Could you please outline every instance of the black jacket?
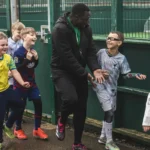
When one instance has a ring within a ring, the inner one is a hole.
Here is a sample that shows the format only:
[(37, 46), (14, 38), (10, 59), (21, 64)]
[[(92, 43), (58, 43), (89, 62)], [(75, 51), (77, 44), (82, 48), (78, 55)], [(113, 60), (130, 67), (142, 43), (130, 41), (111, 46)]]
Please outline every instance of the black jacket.
[(64, 16), (59, 18), (56, 23), (53, 30), (52, 35), (52, 48), (53, 46), (52, 55), (52, 59), (51, 64), (52, 72), (55, 70), (64, 71), (77, 77), (81, 78), (87, 76), (87, 72), (85, 68), (86, 64), (87, 64), (89, 68), (92, 72), (96, 69), (99, 69), (100, 67), (97, 62), (96, 54), (96, 50), (93, 43), (92, 36), (92, 31), (90, 27), (89, 26), (79, 31), (81, 31), (80, 44), (78, 45), (76, 40), (76, 36), (74, 31), (67, 21), (67, 17), (70, 13), (66, 13)]

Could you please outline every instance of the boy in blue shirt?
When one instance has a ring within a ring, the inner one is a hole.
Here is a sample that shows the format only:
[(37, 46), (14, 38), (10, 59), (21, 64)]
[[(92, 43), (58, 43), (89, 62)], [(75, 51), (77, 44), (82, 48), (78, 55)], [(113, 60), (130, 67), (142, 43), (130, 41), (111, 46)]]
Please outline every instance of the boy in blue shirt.
[[(29, 89), (22, 88), (15, 79), (14, 85), (14, 89), (17, 94), (20, 98), (20, 100), (23, 99), (26, 103), (27, 99), (27, 98), (33, 102), (35, 110), (35, 115), (34, 113), (35, 121), (35, 126), (33, 132), (33, 136), (42, 139), (48, 139), (48, 135), (40, 128), (42, 115), (42, 103), (40, 94), (39, 90), (35, 81), (35, 75), (34, 70), (38, 64), (38, 55), (36, 51), (32, 48), (35, 44), (37, 38), (36, 37), (36, 33), (34, 29), (30, 27), (25, 27), (27, 28), (22, 29), (21, 34), (23, 41), (23, 46), (20, 47), (14, 54), (14, 58), (17, 69), (21, 75), (23, 79), (29, 82), (31, 86)], [(16, 121), (16, 127), (14, 131), (14, 135), (19, 139), (24, 140), (22, 139), (27, 139), (27, 136), (22, 129), (21, 124), (22, 120), (23, 119), (20, 119)], [(21, 115), (20, 113), (21, 118), (23, 117), (23, 113), (25, 111), (22, 111)]]

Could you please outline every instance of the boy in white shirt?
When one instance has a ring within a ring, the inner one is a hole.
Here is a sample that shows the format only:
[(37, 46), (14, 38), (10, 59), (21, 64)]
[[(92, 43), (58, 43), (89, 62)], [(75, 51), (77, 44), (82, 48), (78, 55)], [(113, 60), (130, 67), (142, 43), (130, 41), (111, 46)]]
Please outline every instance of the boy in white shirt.
[[(13, 23), (11, 28), (12, 36), (8, 38), (8, 49), (7, 54), (11, 55), (13, 59), (14, 52), (21, 46), (22, 46), (23, 41), (22, 41), (20, 33), (23, 28), (25, 28), (25, 25), (22, 23), (18, 21), (14, 22), (16, 23)], [(10, 88), (13, 88), (13, 80), (10, 70), (8, 74), (9, 78), (9, 82)], [(5, 121), (8, 119), (9, 109), (8, 105), (6, 108)]]
[(112, 31), (114, 32), (110, 32), (106, 40), (106, 42), (107, 48), (101, 49), (98, 51), (97, 56), (98, 63), (101, 67), (103, 70), (107, 70), (109, 73), (108, 79), (104, 81), (101, 85), (95, 82), (97, 86), (94, 89), (99, 100), (102, 106), (104, 112), (104, 116), (103, 125), (100, 137), (98, 141), (100, 143), (106, 143), (106, 144), (105, 148), (109, 150), (120, 150), (120, 149), (114, 142), (112, 136), (112, 127), (114, 112), (116, 109), (117, 89), (117, 83), (120, 73), (125, 79), (132, 78), (137, 78), (138, 80), (142, 80), (146, 79), (146, 76), (142, 74), (138, 73), (131, 73), (131, 70), (128, 62), (125, 56), (119, 52), (119, 47), (123, 44), (124, 38), (123, 34), (121, 32), (117, 31)]

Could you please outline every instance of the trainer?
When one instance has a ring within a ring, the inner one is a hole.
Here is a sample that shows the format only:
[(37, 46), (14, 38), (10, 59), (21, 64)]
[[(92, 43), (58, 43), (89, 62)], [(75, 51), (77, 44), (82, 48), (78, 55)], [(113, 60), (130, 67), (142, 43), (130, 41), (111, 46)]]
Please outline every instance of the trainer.
[(72, 146), (72, 150), (87, 150), (86, 146), (83, 145), (81, 140), (85, 122), (88, 93), (88, 80), (92, 81), (92, 77), (85, 68), (87, 64), (89, 68), (93, 74), (95, 79), (100, 83), (101, 83), (105, 80), (103, 74), (105, 74), (105, 71), (101, 70), (97, 62), (96, 55), (96, 50), (93, 43), (92, 36), (92, 31), (89, 25), (90, 11), (88, 7), (85, 4), (79, 3), (72, 6), (72, 11), (67, 13), (62, 17), (58, 19), (53, 29), (52, 36), (52, 48), (53, 46), (51, 66), (53, 80), (56, 90), (60, 95), (62, 103), (61, 108), (61, 115), (58, 121), (56, 131), (56, 135), (59, 140), (63, 140), (65, 137), (65, 125), (67, 121), (68, 116), (73, 112), (74, 136), (74, 142)]

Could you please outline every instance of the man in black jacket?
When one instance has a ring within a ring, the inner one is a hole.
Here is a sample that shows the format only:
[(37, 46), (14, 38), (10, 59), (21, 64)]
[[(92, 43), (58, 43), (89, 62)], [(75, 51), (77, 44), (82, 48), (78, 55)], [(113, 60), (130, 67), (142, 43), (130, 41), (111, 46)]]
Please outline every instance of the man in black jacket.
[(54, 27), (52, 34), (52, 43), (53, 49), (51, 66), (53, 79), (56, 90), (60, 95), (62, 101), (61, 110), (61, 115), (58, 120), (58, 124), (56, 130), (56, 135), (59, 140), (63, 140), (65, 136), (65, 126), (68, 116), (73, 112), (74, 136), (74, 143), (71, 150), (86, 150), (86, 147), (82, 144), (81, 140), (86, 116), (86, 108), (88, 93), (88, 79), (92, 82), (93, 78), (87, 71), (84, 67), (87, 65), (93, 74), (96, 81), (101, 83), (105, 80), (103, 74), (106, 76), (107, 72), (100, 69), (100, 67), (97, 62), (96, 55), (96, 51), (93, 43), (92, 36), (92, 31), (88, 24), (89, 24), (90, 12), (89, 8), (85, 4), (79, 3), (81, 4), (75, 4), (72, 8), (71, 13), (67, 13), (62, 17), (59, 18)]

